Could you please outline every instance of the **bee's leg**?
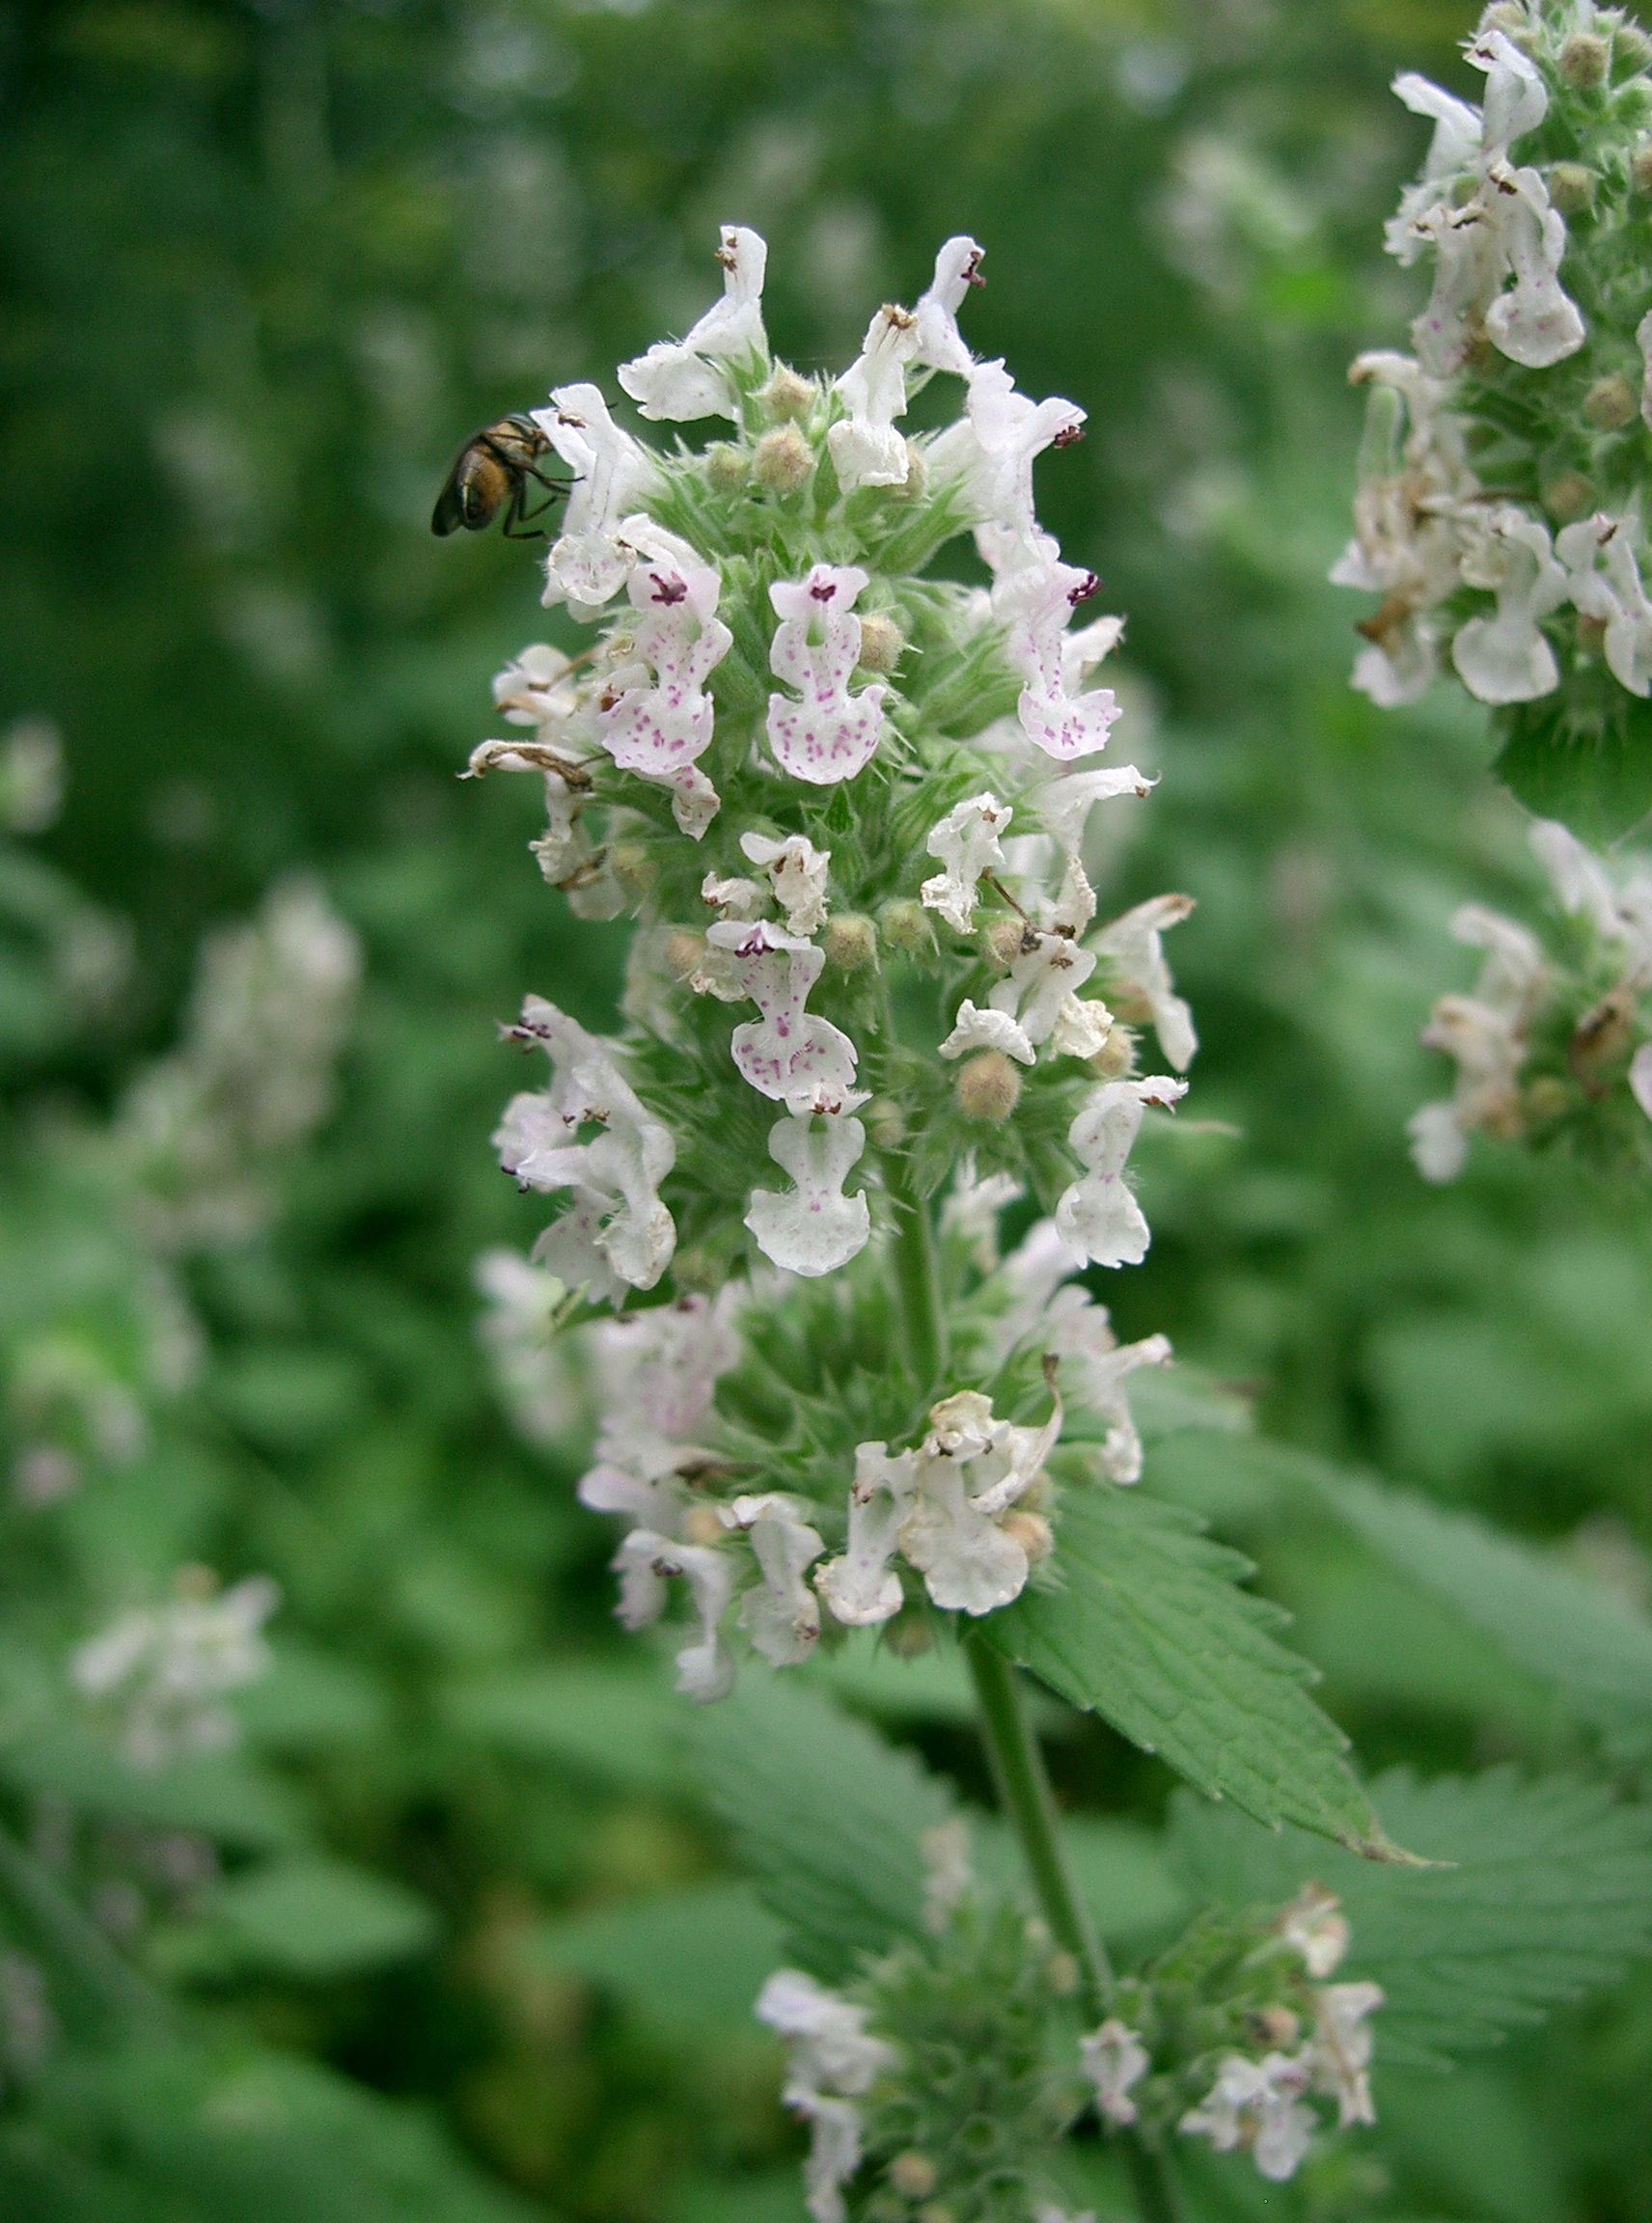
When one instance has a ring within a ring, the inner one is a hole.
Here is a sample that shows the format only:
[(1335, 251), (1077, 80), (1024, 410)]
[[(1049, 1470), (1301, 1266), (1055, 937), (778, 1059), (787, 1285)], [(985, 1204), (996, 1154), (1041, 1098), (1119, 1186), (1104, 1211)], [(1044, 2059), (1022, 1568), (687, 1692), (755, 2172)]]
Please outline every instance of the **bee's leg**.
[[(516, 530), (527, 522), (527, 514), (525, 510), (526, 487), (520, 480), (513, 486), (503, 517), (502, 532), (504, 537), (524, 540), (548, 538), (548, 535), (541, 529)], [(534, 516), (543, 512), (535, 511)]]

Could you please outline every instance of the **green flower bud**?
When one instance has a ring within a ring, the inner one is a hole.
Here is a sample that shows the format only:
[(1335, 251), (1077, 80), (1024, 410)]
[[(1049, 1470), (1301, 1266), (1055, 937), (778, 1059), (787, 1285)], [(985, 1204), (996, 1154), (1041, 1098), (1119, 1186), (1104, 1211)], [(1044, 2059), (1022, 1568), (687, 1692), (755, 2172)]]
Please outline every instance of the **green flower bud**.
[(1631, 422), (1638, 414), (1638, 398), (1633, 387), (1621, 373), (1611, 373), (1596, 381), (1585, 396), (1582, 412), (1591, 425), (1602, 430), (1615, 430)]
[(1552, 168), (1549, 178), (1550, 194), (1554, 206), (1565, 216), (1575, 216), (1593, 207), (1597, 179), (1594, 172), (1583, 163), (1559, 162)]
[(761, 485), (776, 493), (790, 494), (799, 490), (814, 473), (815, 459), (812, 447), (795, 424), (788, 423), (763, 435), (757, 445), (752, 464), (753, 474)]
[(1111, 1081), (1124, 1078), (1132, 1071), (1135, 1060), (1135, 1038), (1129, 1028), (1116, 1024), (1101, 1050), (1087, 1061), (1087, 1068), (1100, 1080)]
[(622, 841), (614, 845), (610, 852), (610, 864), (615, 877), (629, 895), (637, 900), (645, 895), (657, 878), (658, 865), (647, 849), (637, 842)]
[(1561, 45), (1557, 59), (1558, 73), (1571, 85), (1581, 90), (1594, 90), (1605, 84), (1611, 61), (1611, 46), (1609, 41), (1594, 33), (1575, 32), (1568, 37)]
[(747, 485), (750, 470), (750, 459), (743, 448), (728, 443), (715, 443), (705, 452), (704, 464), (707, 480), (715, 492), (726, 495), (739, 492)]
[(827, 964), (840, 971), (855, 972), (875, 962), (877, 954), (877, 931), (871, 919), (856, 914), (844, 914), (829, 917), (824, 930), (822, 945)]
[(777, 365), (770, 379), (757, 398), (766, 415), (776, 424), (804, 422), (811, 415), (819, 391), (814, 382), (802, 376), (786, 365)]
[(689, 928), (678, 927), (671, 930), (667, 936), (662, 948), (662, 961), (672, 977), (682, 982), (687, 981), (700, 967), (703, 959), (706, 946), (703, 935)]
[(1576, 471), (1567, 469), (1557, 472), (1545, 482), (1541, 490), (1542, 503), (1549, 514), (1558, 522), (1567, 523), (1589, 513), (1595, 507), (1595, 488), (1588, 480)]
[(930, 917), (920, 902), (909, 898), (895, 898), (884, 906), (879, 921), (884, 939), (896, 948), (910, 954), (933, 954), (934, 937)]
[(883, 673), (894, 672), (905, 645), (905, 640), (895, 620), (887, 613), (872, 611), (863, 616), (859, 663), (862, 668)]
[(981, 939), (982, 952), (988, 963), (1000, 972), (1006, 972), (1022, 953), (1027, 931), (1024, 921), (1017, 918), (1000, 917), (991, 920), (983, 931)]
[(1638, 148), (1631, 158), (1630, 168), (1632, 182), (1637, 190), (1643, 193), (1652, 193), (1652, 142)]
[(898, 1148), (906, 1138), (907, 1122), (899, 1107), (889, 1098), (876, 1098), (866, 1108), (863, 1116), (871, 1138), (877, 1148), (888, 1150)]
[(896, 2191), (913, 2200), (926, 2199), (934, 2189), (939, 2177), (934, 2163), (927, 2155), (916, 2150), (909, 2150), (895, 2156), (888, 2168), (888, 2181)]
[(1525, 1093), (1524, 1107), (1528, 1122), (1537, 1127), (1547, 1126), (1563, 1117), (1572, 1106), (1572, 1092), (1564, 1082), (1554, 1076), (1540, 1076), (1529, 1084)]
[(1013, 1113), (1022, 1092), (1022, 1078), (1014, 1063), (1001, 1052), (989, 1049), (968, 1058), (959, 1069), (955, 1084), (955, 1095), (959, 1111), (968, 1118), (1000, 1125)]
[(1018, 1505), (1004, 1517), (1000, 1524), (1004, 1534), (1019, 1546), (1026, 1555), (1030, 1564), (1036, 1564), (1048, 1556), (1054, 1549), (1054, 1533), (1050, 1522), (1042, 1516), (1029, 1511), (1024, 1506)]
[(1621, 79), (1635, 74), (1645, 69), (1652, 56), (1652, 39), (1637, 25), (1623, 24), (1616, 29), (1613, 41), (1613, 61), (1615, 72)]
[(933, 1648), (934, 1638), (930, 1624), (922, 1612), (904, 1611), (884, 1627), (883, 1647), (900, 1660), (920, 1657)]

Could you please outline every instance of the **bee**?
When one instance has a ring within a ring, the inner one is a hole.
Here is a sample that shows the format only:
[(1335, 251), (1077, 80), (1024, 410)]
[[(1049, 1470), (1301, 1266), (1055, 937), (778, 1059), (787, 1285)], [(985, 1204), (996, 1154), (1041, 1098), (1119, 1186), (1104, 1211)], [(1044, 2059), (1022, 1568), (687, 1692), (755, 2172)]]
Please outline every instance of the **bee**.
[[(544, 537), (543, 531), (523, 530), (567, 489), (563, 483), (546, 478), (537, 466), (550, 449), (550, 441), (529, 416), (513, 413), (479, 430), (462, 446), (448, 474), (432, 513), (431, 530), (442, 537), (461, 528), (470, 531), (484, 530), (504, 508), (503, 532), (508, 538)], [(531, 512), (527, 508), (530, 480), (547, 490), (548, 500)]]

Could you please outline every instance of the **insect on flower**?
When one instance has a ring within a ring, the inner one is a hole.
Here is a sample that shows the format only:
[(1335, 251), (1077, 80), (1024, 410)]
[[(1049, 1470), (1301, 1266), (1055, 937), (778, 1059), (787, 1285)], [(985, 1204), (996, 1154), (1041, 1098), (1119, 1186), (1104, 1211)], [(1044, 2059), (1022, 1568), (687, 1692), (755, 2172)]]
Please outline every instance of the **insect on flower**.
[[(448, 474), (432, 514), (431, 531), (442, 537), (461, 528), (471, 532), (484, 530), (504, 508), (503, 532), (508, 538), (542, 538), (542, 532), (517, 530), (544, 512), (566, 488), (560, 482), (546, 478), (537, 466), (551, 445), (545, 433), (525, 414), (511, 414), (477, 431), (461, 448)], [(530, 480), (547, 491), (547, 501), (531, 513), (526, 507)]]

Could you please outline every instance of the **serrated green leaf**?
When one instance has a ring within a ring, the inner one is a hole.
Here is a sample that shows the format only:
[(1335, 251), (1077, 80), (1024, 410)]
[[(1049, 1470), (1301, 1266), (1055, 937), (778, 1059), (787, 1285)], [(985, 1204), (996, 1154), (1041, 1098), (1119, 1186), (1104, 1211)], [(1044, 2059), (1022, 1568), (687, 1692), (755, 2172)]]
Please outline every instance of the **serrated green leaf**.
[(304, 1979), (329, 1979), (404, 1959), (427, 1947), (436, 1933), (436, 1916), (429, 1903), (396, 1880), (334, 1858), (306, 1854), (256, 1868), (221, 1883), (206, 1900), (201, 1913), (208, 1929), (221, 1935), (238, 1962)]
[(1598, 1730), (1611, 1758), (1633, 1767), (1652, 1762), (1652, 1621), (1541, 1551), (1497, 1531), (1471, 1514), (1444, 1510), (1420, 1497), (1325, 1469), (1317, 1476), (1323, 1496), (1369, 1546), (1393, 1565), (1452, 1604), (1520, 1666), (1556, 1686), (1573, 1711)]
[(879, 1955), (920, 1924), (923, 1884), (922, 1838), (954, 1811), (950, 1793), (908, 1755), (888, 1745), (868, 1727), (807, 1688), (752, 1674), (726, 1700), (698, 1716), (690, 1733), (704, 1772), (711, 1804), (728, 1828), (763, 1904), (786, 1928), (788, 1956), (830, 1982), (848, 1974), (862, 1954)]
[(1493, 731), (1501, 746), (1493, 770), (1525, 807), (1540, 817), (1559, 819), (1591, 845), (1604, 846), (1625, 836), (1652, 811), (1652, 708), (1603, 675), (1598, 701), (1557, 696), (1501, 710), (1492, 719)]
[(1442, 1867), (1401, 1868), (1366, 1863), (1293, 1830), (1275, 1835), (1182, 1794), (1172, 1809), (1171, 1850), (1197, 1900), (1239, 1906), (1283, 1902), (1313, 1878), (1339, 1895), (1354, 1931), (1346, 1973), (1380, 1982), (1388, 1998), (1378, 2022), (1379, 2060), (1423, 2066), (1491, 2043), (1570, 1998), (1614, 1980), (1631, 1959), (1652, 1947), (1652, 1823), (1643, 1811), (1618, 1805), (1601, 1786), (1564, 1775), (1529, 1781), (1503, 1768), (1475, 1778), (1445, 1778), (1423, 1785), (1404, 1770), (1383, 1777), (1374, 1788), (1385, 1815), (1403, 1842)]
[(1252, 1569), (1240, 1555), (1207, 1540), (1196, 1516), (1132, 1490), (1069, 1491), (1060, 1514), (1059, 1588), (1031, 1592), (980, 1624), (984, 1638), (1077, 1706), (1098, 1713), (1143, 1749), (1157, 1753), (1202, 1791), (1229, 1799), (1267, 1824), (1291, 1822), (1379, 1857), (1392, 1852), (1345, 1758), (1346, 1739), (1306, 1693), (1313, 1670), (1280, 1646), (1273, 1633), (1283, 1616), (1237, 1587)]
[(645, 2018), (662, 2024), (747, 2024), (761, 1985), (785, 1957), (785, 1932), (745, 1882), (715, 1882), (561, 1918), (539, 1931), (535, 1949), (550, 1964), (610, 1990)]

